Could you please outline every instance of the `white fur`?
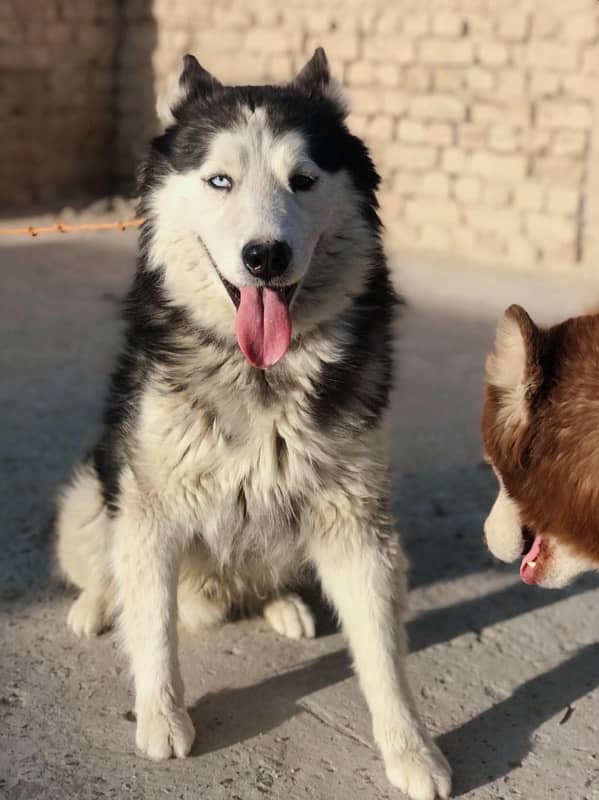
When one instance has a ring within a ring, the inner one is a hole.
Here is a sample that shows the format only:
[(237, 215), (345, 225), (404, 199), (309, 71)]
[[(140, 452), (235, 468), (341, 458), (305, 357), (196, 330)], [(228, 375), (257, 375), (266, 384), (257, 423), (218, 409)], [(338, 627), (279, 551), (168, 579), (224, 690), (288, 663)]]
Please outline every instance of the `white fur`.
[(566, 586), (582, 574), (591, 571), (596, 571), (597, 567), (595, 563), (579, 554), (575, 553), (570, 547), (547, 536), (544, 542), (547, 555), (541, 578), (538, 583), (539, 586), (550, 589), (562, 588)]
[(523, 537), (518, 506), (506, 491), (500, 476), (496, 473), (500, 487), (496, 500), (484, 524), (484, 531), (488, 548), (496, 558), (506, 562), (512, 562), (522, 556), (523, 544)]
[(495, 351), (488, 357), (486, 365), (487, 378), (490, 384), (502, 390), (501, 407), (499, 414), (499, 421), (505, 425), (516, 425), (526, 421), (528, 417), (528, 406), (526, 400), (526, 395), (529, 387), (526, 380), (526, 347), (520, 328), (516, 320), (509, 315), (504, 315), (498, 323), (495, 344)]
[[(346, 174), (321, 175), (317, 186), (300, 198), (289, 193), (285, 177), (296, 167), (308, 168), (305, 143), (295, 134), (273, 143), (260, 114), (248, 115), (247, 124), (237, 131), (217, 136), (206, 168), (181, 176), (172, 175), (154, 197), (155, 228), (149, 251), (155, 267), (163, 265), (166, 293), (224, 339), (234, 342), (234, 309), (197, 237), (201, 236), (222, 273), (237, 285), (249, 279), (240, 267), (241, 246), (251, 237), (283, 237), (295, 250), (289, 277), (327, 284), (335, 270), (337, 292), (303, 311), (302, 347), (292, 347), (269, 380), (286, 384), (283, 392), (270, 387), (269, 403), (257, 402), (258, 376), (232, 344), (231, 356), (223, 360), (223, 347), (188, 342), (190, 355), (171, 365), (168, 377), (156, 366), (145, 378), (139, 411), (128, 437), (127, 464), (120, 478), (119, 512), (112, 521), (102, 509), (99, 485), (89, 468), (69, 487), (62, 502), (58, 554), (64, 573), (93, 598), (99, 588), (110, 607), (120, 607), (121, 632), (135, 681), (138, 747), (153, 759), (187, 755), (194, 739), (193, 727), (186, 710), (177, 650), (177, 620), (193, 629), (220, 621), (233, 603), (258, 605), (277, 632), (293, 638), (315, 635), (313, 617), (300, 599), (286, 590), (303, 565), (316, 566), (325, 590), (337, 608), (353, 652), (360, 681), (373, 716), (374, 735), (381, 748), (390, 780), (416, 800), (449, 796), (450, 772), (445, 760), (426, 733), (416, 711), (404, 670), (405, 562), (383, 501), (389, 494), (389, 432), (385, 419), (372, 429), (325, 433), (311, 414), (310, 403), (323, 363), (334, 360), (348, 330), (332, 320), (364, 286), (364, 264), (377, 242), (357, 209), (358, 199)], [(219, 196), (201, 178), (223, 171), (233, 172), (239, 193)], [(325, 253), (337, 233), (344, 233), (334, 257)], [(73, 627), (83, 633), (96, 627), (84, 621)], [(167, 378), (181, 387), (174, 393)]]

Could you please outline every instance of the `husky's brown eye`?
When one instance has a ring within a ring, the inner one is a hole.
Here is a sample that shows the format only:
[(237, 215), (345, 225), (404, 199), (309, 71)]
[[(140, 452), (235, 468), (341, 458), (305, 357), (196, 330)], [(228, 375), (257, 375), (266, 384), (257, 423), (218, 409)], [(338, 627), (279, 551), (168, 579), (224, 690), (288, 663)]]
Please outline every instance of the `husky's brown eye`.
[(290, 187), (293, 192), (303, 191), (307, 191), (313, 187), (318, 178), (299, 173), (292, 176), (289, 181)]

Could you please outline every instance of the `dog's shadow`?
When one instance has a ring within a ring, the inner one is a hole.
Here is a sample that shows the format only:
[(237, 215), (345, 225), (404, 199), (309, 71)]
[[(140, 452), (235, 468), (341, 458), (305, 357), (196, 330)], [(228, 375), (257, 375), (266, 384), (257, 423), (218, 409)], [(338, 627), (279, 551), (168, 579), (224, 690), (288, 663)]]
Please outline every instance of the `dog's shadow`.
[[(512, 695), (439, 738), (438, 743), (454, 767), (454, 796), (461, 796), (480, 787), (498, 780), (520, 766), (532, 747), (534, 734), (541, 724), (562, 712), (555, 725), (567, 724), (574, 711), (576, 701), (599, 685), (599, 644), (592, 644), (581, 649), (567, 661), (519, 686)], [(287, 672), (246, 687), (227, 689), (205, 695), (189, 710), (200, 734), (191, 755), (198, 756), (227, 748), (273, 730), (305, 709), (301, 701), (306, 696), (350, 678), (353, 674), (347, 650), (338, 650)]]
[(438, 743), (453, 765), (455, 777), (454, 796), (460, 796), (501, 778), (521, 765), (522, 761), (531, 750), (534, 733), (540, 725), (559, 713), (564, 712), (555, 722), (556, 726), (566, 724), (575, 710), (572, 704), (599, 685), (599, 644), (595, 643), (582, 648), (569, 659), (553, 669), (524, 683), (509, 697), (439, 738)]
[(266, 679), (257, 684), (205, 694), (189, 711), (199, 733), (191, 755), (197, 756), (229, 747), (273, 730), (305, 709), (301, 704), (302, 698), (351, 677), (353, 673), (349, 656), (346, 650), (337, 650), (289, 671)]

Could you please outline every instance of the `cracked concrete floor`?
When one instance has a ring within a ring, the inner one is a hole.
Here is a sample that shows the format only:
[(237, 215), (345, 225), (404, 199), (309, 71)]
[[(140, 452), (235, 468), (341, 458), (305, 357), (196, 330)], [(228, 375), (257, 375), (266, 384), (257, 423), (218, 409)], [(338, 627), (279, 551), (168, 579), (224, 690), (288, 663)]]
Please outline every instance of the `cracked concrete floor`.
[[(117, 306), (134, 264), (135, 232), (5, 242), (0, 252), (1, 409), (0, 554), (0, 797), (10, 800), (58, 800), (104, 798), (246, 800), (261, 798), (399, 798), (386, 783), (381, 761), (372, 744), (369, 719), (339, 633), (322, 612), (318, 639), (299, 643), (281, 640), (258, 619), (232, 624), (199, 638), (182, 637), (182, 664), (198, 737), (191, 759), (155, 764), (135, 755), (131, 691), (124, 660), (111, 634), (94, 641), (76, 641), (64, 625), (70, 598), (51, 578), (48, 537), (54, 492), (93, 438), (118, 329)], [(395, 402), (396, 508), (412, 568), (410, 671), (424, 717), (454, 765), (456, 796), (481, 800), (507, 798), (587, 800), (599, 798), (599, 654), (597, 622), (598, 581), (590, 576), (563, 593), (534, 590), (519, 584), (517, 570), (495, 565), (481, 544), (482, 522), (495, 493), (494, 479), (481, 462), (478, 428), (483, 358), (499, 311), (516, 300), (546, 321), (574, 313), (599, 298), (599, 286), (578, 276), (485, 271), (404, 258), (397, 276), (411, 303), (404, 317), (399, 348), (400, 380)]]

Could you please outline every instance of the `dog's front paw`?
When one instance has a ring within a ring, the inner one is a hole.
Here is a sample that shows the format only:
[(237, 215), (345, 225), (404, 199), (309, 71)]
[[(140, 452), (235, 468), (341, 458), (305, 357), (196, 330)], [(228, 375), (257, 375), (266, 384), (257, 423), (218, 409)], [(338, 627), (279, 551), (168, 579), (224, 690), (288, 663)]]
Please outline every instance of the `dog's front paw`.
[(141, 751), (154, 760), (163, 760), (171, 757), (184, 758), (189, 754), (195, 737), (195, 730), (191, 719), (185, 708), (178, 706), (165, 707), (164, 704), (153, 702), (138, 703), (137, 718), (136, 745)]
[(419, 747), (407, 749), (399, 753), (391, 754), (385, 758), (385, 766), (388, 779), (392, 784), (400, 789), (412, 800), (434, 800), (438, 797), (444, 800), (449, 797), (451, 789), (451, 768), (442, 753), (432, 741), (423, 741)]
[(295, 594), (289, 594), (267, 604), (264, 610), (264, 616), (275, 631), (281, 635), (294, 639), (307, 638), (315, 638), (315, 625), (313, 616), (311, 611), (299, 596)]

